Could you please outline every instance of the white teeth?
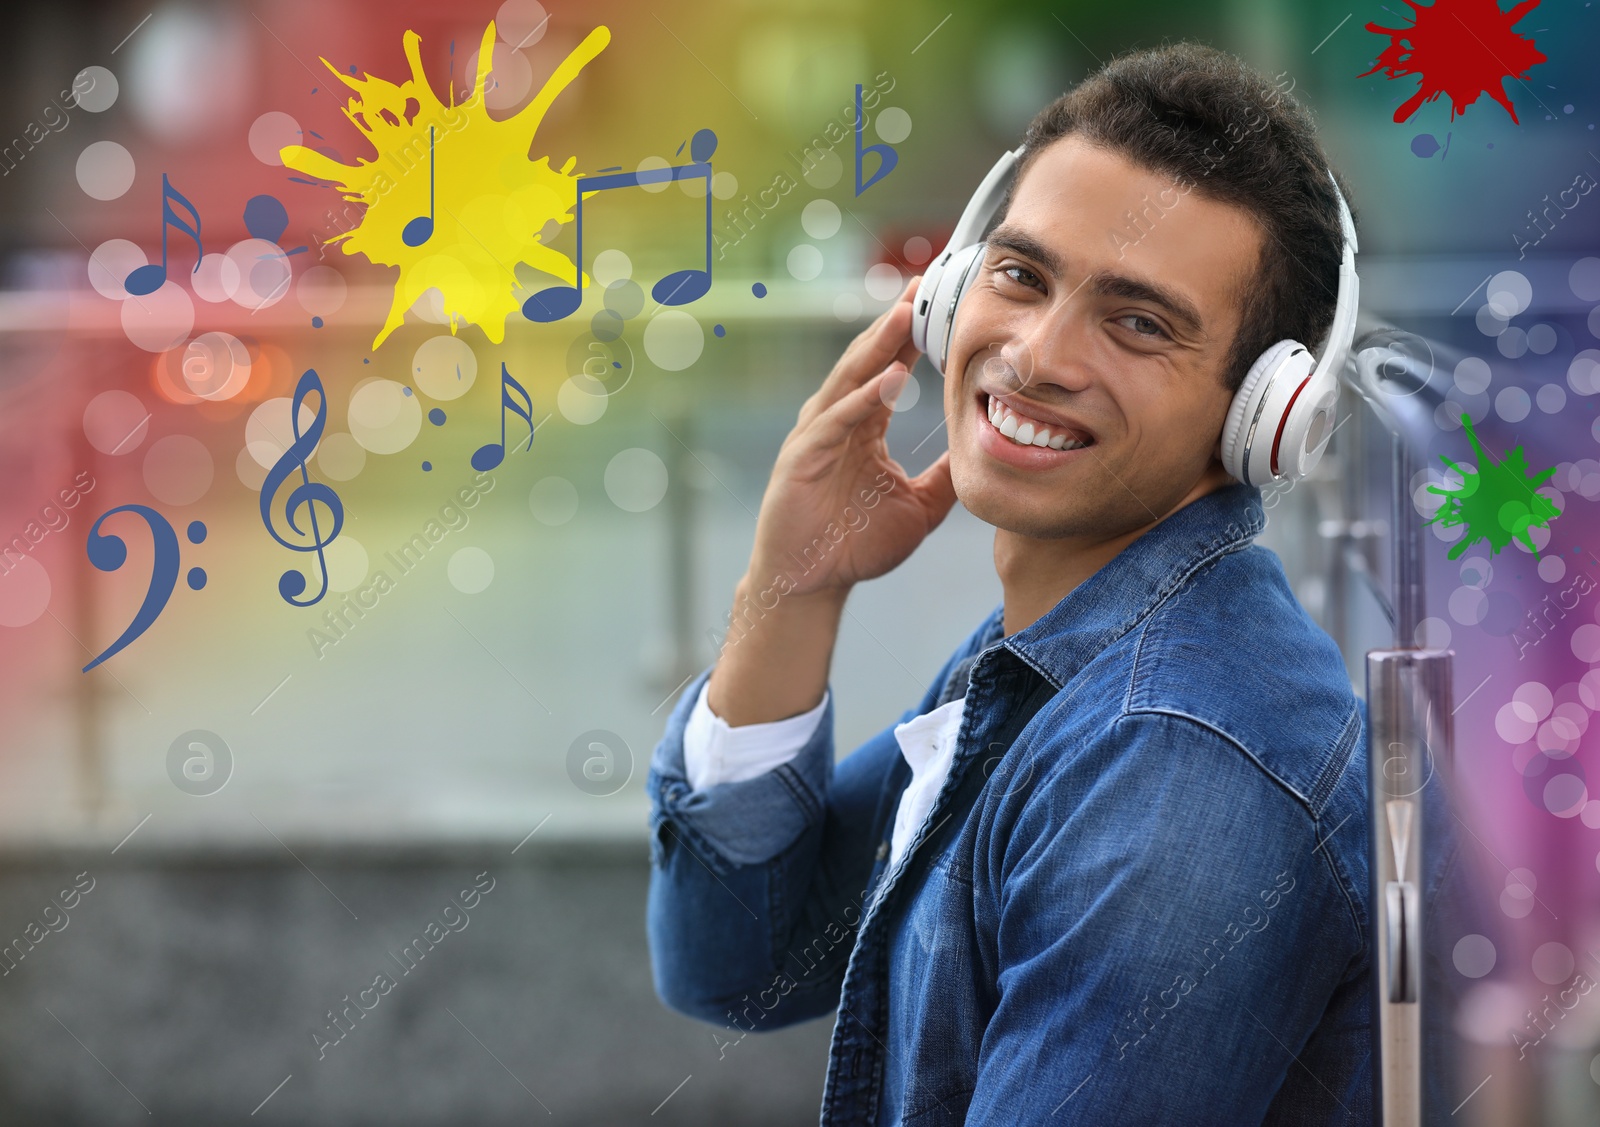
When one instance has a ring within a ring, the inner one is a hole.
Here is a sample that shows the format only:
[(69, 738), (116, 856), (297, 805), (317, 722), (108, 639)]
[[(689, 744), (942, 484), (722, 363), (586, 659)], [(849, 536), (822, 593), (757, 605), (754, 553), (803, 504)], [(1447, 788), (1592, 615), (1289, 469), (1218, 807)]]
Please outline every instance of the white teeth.
[(1065, 433), (1054, 433), (1042, 424), (1022, 418), (994, 397), (990, 397), (988, 404), (988, 417), (994, 427), (1017, 444), (1060, 450), (1078, 449), (1087, 446), (1087, 442), (1069, 439)]

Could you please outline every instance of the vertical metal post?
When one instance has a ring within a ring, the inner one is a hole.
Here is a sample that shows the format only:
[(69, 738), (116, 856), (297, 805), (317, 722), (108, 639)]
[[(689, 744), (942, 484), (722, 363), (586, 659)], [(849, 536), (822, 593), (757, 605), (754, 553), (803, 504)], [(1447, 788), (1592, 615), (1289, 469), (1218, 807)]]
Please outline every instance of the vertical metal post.
[(1377, 1066), (1373, 1072), (1383, 1127), (1415, 1127), (1422, 1122), (1422, 953), (1424, 942), (1424, 790), (1451, 758), (1452, 653), (1440, 650), (1374, 650), (1367, 654), (1371, 853), (1370, 873), (1376, 953), (1374, 966)]
[[(1423, 1071), (1424, 929), (1426, 788), (1444, 786), (1450, 774), (1452, 749), (1452, 653), (1417, 647), (1417, 629), (1425, 614), (1424, 529), (1411, 498), (1411, 481), (1417, 469), (1417, 455), (1433, 436), (1432, 414), (1444, 400), (1445, 382), (1435, 379), (1438, 358), (1431, 342), (1391, 328), (1369, 333), (1354, 350), (1354, 363), (1345, 378), (1370, 406), (1393, 440), (1391, 511), (1393, 610), (1396, 649), (1370, 651), (1366, 657), (1369, 754), (1370, 902), (1373, 928), (1374, 1111), (1382, 1127), (1414, 1127), (1422, 1122), (1426, 1078)], [(1437, 811), (1448, 799), (1431, 800)]]

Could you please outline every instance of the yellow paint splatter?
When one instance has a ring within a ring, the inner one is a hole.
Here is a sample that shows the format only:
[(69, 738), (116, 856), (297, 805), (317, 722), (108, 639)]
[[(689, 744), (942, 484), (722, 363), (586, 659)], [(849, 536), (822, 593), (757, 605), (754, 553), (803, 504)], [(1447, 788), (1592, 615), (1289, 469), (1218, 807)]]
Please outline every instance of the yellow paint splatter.
[[(608, 27), (596, 27), (561, 63), (527, 108), (504, 120), (489, 118), (483, 94), (497, 36), (492, 21), (484, 31), (472, 93), (464, 102), (445, 105), (427, 83), (420, 57), (420, 36), (407, 30), (403, 42), (412, 77), (399, 85), (369, 74), (360, 80), (322, 62), (355, 92), (343, 112), (371, 141), (378, 158), (348, 166), (301, 145), (281, 149), (285, 166), (340, 186), (347, 200), (366, 204), (359, 225), (329, 242), (342, 241), (344, 251), (400, 270), (389, 315), (372, 344), (375, 349), (403, 320), (405, 312), (430, 289), (438, 289), (453, 334), (460, 324), (478, 324), (492, 343), (504, 340), (506, 316), (520, 312), (514, 267), (518, 262), (563, 279), (574, 278), (574, 263), (539, 240), (549, 222), (570, 223), (577, 195), (573, 156), (557, 171), (546, 157), (528, 158), (534, 135), (554, 100), (611, 41)], [(417, 247), (401, 237), (411, 221), (430, 214), (430, 129), (432, 150), (432, 234)]]

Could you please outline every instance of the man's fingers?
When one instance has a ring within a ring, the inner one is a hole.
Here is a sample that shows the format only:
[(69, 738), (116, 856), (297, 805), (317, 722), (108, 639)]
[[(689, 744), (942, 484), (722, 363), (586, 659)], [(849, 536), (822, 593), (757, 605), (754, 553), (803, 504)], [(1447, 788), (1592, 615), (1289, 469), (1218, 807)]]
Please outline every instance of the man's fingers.
[(903, 365), (896, 363), (878, 373), (859, 387), (847, 393), (818, 415), (807, 436), (816, 449), (828, 449), (844, 443), (856, 428), (879, 412), (888, 413), (894, 399), (903, 387), (909, 373)]
[(816, 393), (801, 412), (799, 422), (803, 425), (878, 373), (897, 356), (909, 366), (917, 354), (911, 343), (911, 306), (920, 277), (913, 277), (897, 301), (852, 342)]

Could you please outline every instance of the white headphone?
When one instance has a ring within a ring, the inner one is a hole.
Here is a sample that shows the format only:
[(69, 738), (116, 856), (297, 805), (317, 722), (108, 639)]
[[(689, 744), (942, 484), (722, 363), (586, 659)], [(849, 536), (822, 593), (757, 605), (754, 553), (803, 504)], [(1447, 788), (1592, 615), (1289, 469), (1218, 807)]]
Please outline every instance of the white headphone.
[[(1286, 338), (1271, 346), (1253, 363), (1230, 405), (1221, 439), (1222, 460), (1229, 473), (1246, 484), (1303, 477), (1316, 465), (1331, 435), (1339, 387), (1338, 376), (1353, 339), (1360, 292), (1353, 258), (1358, 248), (1353, 219), (1335, 180), (1334, 191), (1339, 204), (1343, 246), (1334, 319), (1318, 361), (1304, 344)], [(969, 200), (945, 249), (926, 267), (913, 304), (912, 341), (944, 375), (957, 307), (972, 285), (986, 245), (979, 240), (1005, 197), (1024, 146), (1003, 154)]]

